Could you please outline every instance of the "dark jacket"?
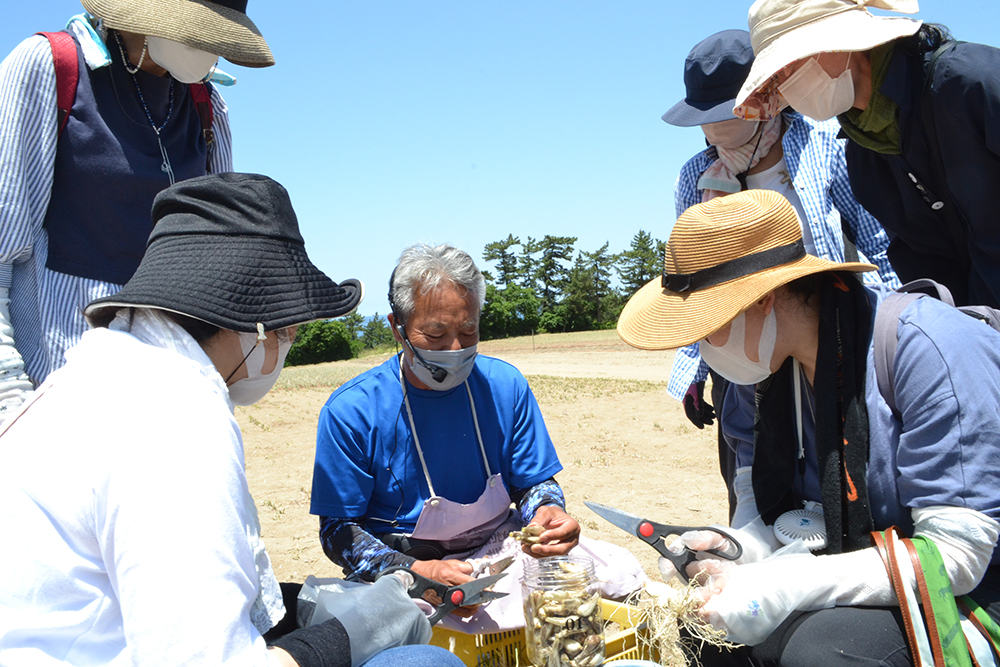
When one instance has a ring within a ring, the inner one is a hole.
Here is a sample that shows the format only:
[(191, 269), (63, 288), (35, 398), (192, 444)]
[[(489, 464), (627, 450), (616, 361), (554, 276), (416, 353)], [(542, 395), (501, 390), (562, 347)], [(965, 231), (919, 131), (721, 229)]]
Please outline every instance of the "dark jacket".
[[(953, 43), (938, 57), (930, 90), (933, 125), (929, 124), (922, 101), (926, 66), (936, 49), (922, 54), (912, 47), (913, 39), (899, 41), (880, 91), (899, 105), (902, 155), (880, 155), (849, 140), (846, 151), (850, 182), (857, 200), (882, 223), (890, 237), (888, 257), (902, 282), (928, 276), (948, 286), (959, 304), (987, 304), (1000, 308), (1000, 49), (972, 43)], [(941, 209), (949, 192), (959, 211), (957, 228), (951, 225)], [(944, 174), (929, 147), (929, 138), (936, 132)], [(919, 192), (910, 174), (926, 188)]]

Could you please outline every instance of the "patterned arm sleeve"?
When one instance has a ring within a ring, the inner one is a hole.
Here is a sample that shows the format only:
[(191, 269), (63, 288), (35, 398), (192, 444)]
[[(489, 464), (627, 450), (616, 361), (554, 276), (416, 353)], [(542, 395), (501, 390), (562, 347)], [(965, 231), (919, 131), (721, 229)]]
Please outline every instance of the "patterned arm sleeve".
[(400, 565), (410, 567), (416, 560), (392, 549), (362, 528), (358, 518), (342, 518), (320, 517), (320, 541), (325, 554), (336, 564), (344, 568), (345, 574), (358, 576), (362, 581), (373, 581), (379, 572), (389, 567)]
[(678, 175), (674, 188), (675, 213), (678, 217), (689, 208), (701, 202), (701, 194), (697, 188), (698, 180), (711, 163), (713, 159), (704, 151), (694, 156), (683, 165)]
[(703, 381), (708, 377), (710, 367), (700, 358), (699, 344), (695, 343), (676, 351), (667, 390), (669, 395), (679, 401), (683, 400), (684, 396), (691, 384)]
[(556, 505), (565, 510), (565, 498), (561, 488), (554, 478), (550, 478), (527, 489), (511, 489), (511, 496), (515, 503), (521, 522), (526, 525), (530, 522), (540, 507), (547, 505)]
[[(677, 350), (668, 385), (668, 394), (677, 400), (682, 400), (691, 383), (703, 381), (708, 377), (708, 366), (701, 359), (697, 344), (693, 344)], [(701, 195), (697, 187), (698, 180), (713, 159), (704, 150), (686, 162), (679, 173), (674, 189), (674, 196), (676, 213), (678, 217), (690, 207), (701, 202)]]

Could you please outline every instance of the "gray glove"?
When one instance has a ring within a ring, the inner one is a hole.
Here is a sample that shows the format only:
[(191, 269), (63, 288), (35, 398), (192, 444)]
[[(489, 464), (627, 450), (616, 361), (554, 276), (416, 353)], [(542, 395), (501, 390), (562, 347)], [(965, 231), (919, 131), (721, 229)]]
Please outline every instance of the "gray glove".
[(428, 643), (433, 632), (425, 614), (407, 594), (407, 584), (397, 575), (382, 577), (370, 585), (357, 586), (340, 593), (319, 596), (311, 622), (314, 626), (331, 618), (338, 619), (349, 636), (352, 667), (359, 667), (381, 651), (398, 646)]

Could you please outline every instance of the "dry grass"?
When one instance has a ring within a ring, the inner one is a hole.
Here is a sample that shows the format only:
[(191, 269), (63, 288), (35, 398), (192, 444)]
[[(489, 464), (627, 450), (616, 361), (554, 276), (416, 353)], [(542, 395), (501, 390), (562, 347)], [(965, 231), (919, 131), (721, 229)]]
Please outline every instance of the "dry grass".
[(652, 392), (666, 389), (666, 383), (614, 378), (598, 378), (558, 377), (542, 375), (527, 375), (533, 393), (540, 402), (573, 402), (583, 397), (594, 398)]

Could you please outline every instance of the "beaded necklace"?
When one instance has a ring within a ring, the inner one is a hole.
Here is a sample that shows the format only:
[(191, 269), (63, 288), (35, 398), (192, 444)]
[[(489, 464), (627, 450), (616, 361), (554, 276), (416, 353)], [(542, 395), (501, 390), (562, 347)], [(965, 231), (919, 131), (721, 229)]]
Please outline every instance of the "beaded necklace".
[(168, 154), (161, 140), (160, 133), (171, 118), (174, 104), (174, 79), (171, 80), (169, 90), (169, 102), (168, 111), (164, 120), (158, 128), (153, 120), (143, 95), (141, 88), (135, 75), (139, 70), (147, 48), (144, 43), (143, 53), (137, 66), (133, 69), (129, 68), (130, 63), (123, 46), (121, 38), (118, 32), (114, 31), (125, 69), (131, 76), (138, 94), (139, 100), (151, 127), (156, 135), (162, 158), (161, 171), (167, 174), (171, 185), (175, 184), (175, 178)]

